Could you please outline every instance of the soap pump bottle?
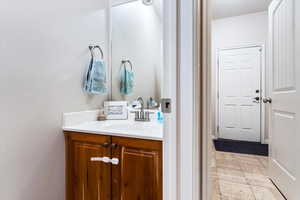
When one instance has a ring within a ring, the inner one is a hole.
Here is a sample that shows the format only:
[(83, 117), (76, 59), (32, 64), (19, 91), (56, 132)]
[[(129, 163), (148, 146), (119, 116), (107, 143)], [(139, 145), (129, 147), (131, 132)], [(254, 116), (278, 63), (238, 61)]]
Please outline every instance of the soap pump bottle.
[(157, 120), (159, 123), (163, 123), (164, 121), (163, 113), (161, 111), (161, 106), (160, 106), (158, 111), (157, 114)]

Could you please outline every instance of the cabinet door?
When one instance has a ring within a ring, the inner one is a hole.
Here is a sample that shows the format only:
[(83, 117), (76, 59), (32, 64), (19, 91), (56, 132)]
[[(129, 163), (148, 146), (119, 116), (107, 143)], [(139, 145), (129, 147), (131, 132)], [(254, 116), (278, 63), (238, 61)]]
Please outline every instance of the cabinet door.
[(69, 171), (68, 174), (69, 180), (68, 189), (69, 187), (68, 196), (67, 200), (111, 200), (111, 164), (98, 161), (91, 161), (91, 158), (96, 157), (110, 157), (111, 153), (109, 147), (110, 138), (105, 136), (97, 136), (98, 143), (93, 143), (88, 140), (82, 140), (83, 138), (77, 136), (81, 135), (71, 135), (69, 142), (68, 161), (68, 167)]
[(116, 137), (112, 137), (112, 143), (114, 148), (112, 150), (112, 157), (119, 158), (119, 165), (112, 165), (112, 190), (113, 200), (162, 200), (162, 147), (161, 142), (157, 141), (142, 140)]

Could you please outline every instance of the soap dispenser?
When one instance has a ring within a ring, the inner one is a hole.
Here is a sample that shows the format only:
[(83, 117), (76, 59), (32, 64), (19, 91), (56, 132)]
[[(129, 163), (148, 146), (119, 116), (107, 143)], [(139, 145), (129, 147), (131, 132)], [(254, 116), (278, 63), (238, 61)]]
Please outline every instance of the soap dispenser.
[(161, 106), (160, 106), (158, 111), (157, 114), (157, 119), (158, 123), (163, 123), (164, 121), (163, 113), (161, 111)]

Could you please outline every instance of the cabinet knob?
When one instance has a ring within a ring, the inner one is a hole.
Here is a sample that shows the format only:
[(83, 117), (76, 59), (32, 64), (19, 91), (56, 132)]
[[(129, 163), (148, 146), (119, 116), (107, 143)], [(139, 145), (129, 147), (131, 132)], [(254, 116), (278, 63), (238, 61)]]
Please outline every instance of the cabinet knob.
[(119, 163), (119, 159), (117, 158), (112, 158), (111, 161), (112, 165), (118, 165)]

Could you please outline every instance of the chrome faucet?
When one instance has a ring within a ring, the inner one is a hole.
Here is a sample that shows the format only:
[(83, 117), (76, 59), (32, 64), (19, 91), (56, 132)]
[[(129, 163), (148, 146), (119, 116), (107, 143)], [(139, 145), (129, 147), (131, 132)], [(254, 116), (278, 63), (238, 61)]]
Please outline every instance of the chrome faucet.
[(136, 101), (138, 101), (141, 105), (140, 111), (136, 111), (134, 112), (135, 114), (135, 121), (149, 122), (150, 120), (150, 114), (153, 114), (148, 111), (144, 111), (144, 101), (142, 97), (138, 97)]
[(139, 96), (137, 99), (138, 103), (139, 101), (141, 105), (141, 112), (144, 112), (144, 102), (143, 98)]

